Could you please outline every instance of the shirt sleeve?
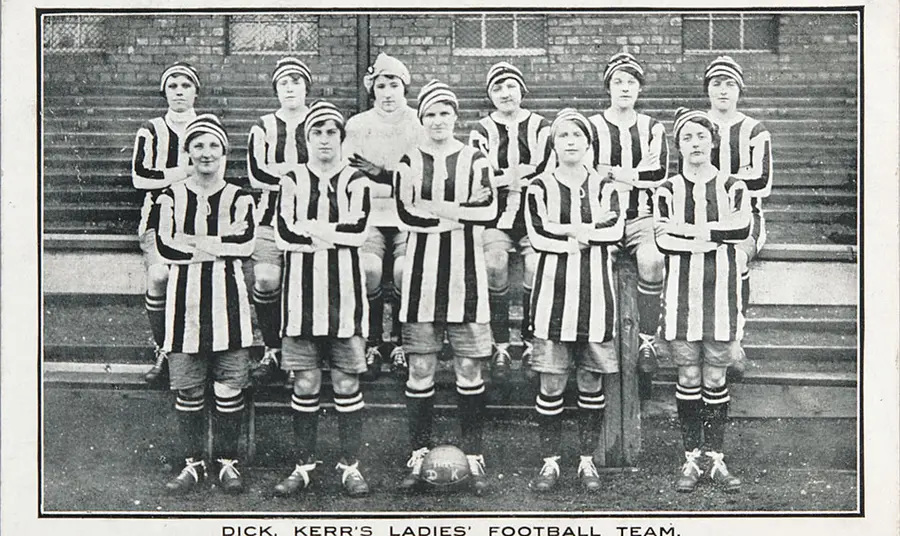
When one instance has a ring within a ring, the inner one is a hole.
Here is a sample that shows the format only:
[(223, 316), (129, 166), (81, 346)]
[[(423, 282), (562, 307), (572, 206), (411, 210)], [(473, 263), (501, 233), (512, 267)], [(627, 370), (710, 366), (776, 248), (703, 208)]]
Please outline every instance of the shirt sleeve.
[(490, 193), (487, 199), (476, 201), (467, 200), (459, 204), (459, 222), (474, 225), (487, 225), (495, 221), (498, 215), (497, 191), (491, 180), (491, 170), (488, 160), (479, 150), (473, 157), (470, 175), (470, 193), (478, 189), (487, 189)]
[(396, 176), (395, 198), (399, 217), (402, 223), (415, 232), (432, 232), (440, 226), (440, 220), (424, 213), (416, 209), (415, 205), (418, 192), (415, 188), (416, 184), (421, 184), (422, 180), (420, 166), (414, 166), (410, 155), (405, 155), (401, 159)]
[(296, 184), (292, 171), (281, 182), (276, 210), (276, 243), (280, 249), (286, 250), (297, 249), (293, 246), (311, 246), (313, 242), (311, 237), (301, 232), (297, 223), (296, 206)]
[(155, 190), (164, 188), (175, 182), (186, 178), (185, 172), (180, 168), (159, 169), (155, 167), (153, 160), (153, 154), (158, 150), (156, 128), (153, 123), (149, 121), (141, 126), (136, 135), (132, 161), (132, 182), (134, 187), (141, 190)]
[(595, 222), (595, 229), (591, 234), (591, 245), (597, 245), (608, 244), (618, 242), (624, 236), (625, 212), (620, 207), (619, 193), (611, 181), (603, 180), (600, 184), (598, 191), (600, 196), (599, 205), (602, 213), (609, 212), (615, 215), (615, 218), (609, 221), (599, 222)]
[(757, 124), (751, 133), (750, 143), (751, 163), (749, 169), (741, 169), (737, 177), (743, 181), (750, 196), (755, 197), (767, 197), (771, 194), (773, 169), (771, 143), (771, 135), (762, 124)]
[(282, 174), (267, 161), (266, 138), (264, 123), (261, 118), (251, 129), (248, 140), (247, 160), (249, 181), (252, 188), (273, 191), (277, 191)]
[(532, 246), (535, 250), (543, 252), (561, 254), (571, 252), (575, 246), (575, 239), (552, 231), (548, 227), (550, 220), (546, 204), (546, 194), (545, 187), (538, 181), (533, 181), (526, 190), (526, 210), (525, 219), (527, 231)]
[(195, 254), (195, 248), (175, 238), (174, 207), (174, 198), (170, 190), (166, 190), (158, 197), (156, 202), (160, 209), (160, 219), (156, 237), (156, 246), (160, 255), (172, 264), (190, 264), (194, 262)]
[(322, 237), (337, 246), (352, 247), (360, 247), (365, 241), (367, 234), (367, 223), (371, 207), (370, 202), (370, 191), (368, 185), (368, 178), (360, 172), (356, 172), (347, 185), (347, 191), (349, 206), (347, 213), (348, 219), (333, 223), (319, 223), (322, 227), (324, 232)]
[(727, 187), (728, 205), (731, 212), (723, 218), (721, 214), (718, 221), (709, 223), (711, 242), (732, 243), (739, 242), (747, 238), (750, 234), (752, 222), (746, 186), (743, 181), (731, 178)]
[(637, 188), (655, 188), (661, 185), (666, 179), (668, 171), (668, 147), (664, 125), (656, 120), (651, 123), (648, 155), (644, 156), (636, 168), (637, 174)]

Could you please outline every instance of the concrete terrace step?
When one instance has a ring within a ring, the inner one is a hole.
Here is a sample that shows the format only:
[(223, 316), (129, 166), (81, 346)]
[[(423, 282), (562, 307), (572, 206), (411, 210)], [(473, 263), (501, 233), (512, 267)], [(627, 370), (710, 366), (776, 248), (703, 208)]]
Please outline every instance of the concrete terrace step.
[[(745, 98), (797, 97), (810, 99), (818, 97), (831, 98), (857, 98), (856, 86), (848, 84), (767, 84), (754, 88)], [(109, 96), (132, 95), (160, 99), (157, 85), (111, 84), (98, 85), (60, 84), (49, 82), (43, 86), (44, 96)], [(605, 92), (600, 86), (581, 84), (553, 84), (529, 83), (529, 97), (564, 95), (568, 96), (595, 97)], [(692, 95), (702, 97), (703, 91), (700, 84), (660, 84), (647, 86), (643, 91), (642, 96), (679, 96)], [(271, 86), (262, 82), (254, 85), (240, 84), (230, 84), (208, 88), (211, 96), (227, 95), (231, 96), (242, 95), (254, 96), (259, 95), (266, 95), (271, 98)], [(477, 97), (485, 95), (485, 87), (480, 84), (456, 84), (452, 90), (460, 97)], [(348, 97), (355, 95), (356, 87), (333, 86), (328, 88), (329, 96)], [(318, 98), (326, 93), (314, 88), (309, 98)], [(417, 79), (411, 86), (419, 87), (425, 82)]]
[[(121, 105), (109, 104), (93, 106), (85, 105), (74, 106), (69, 103), (46, 104), (42, 110), (45, 120), (57, 120), (67, 118), (80, 118), (104, 115), (115, 117), (152, 117), (158, 113), (157, 107), (138, 104), (130, 105)], [(796, 119), (814, 118), (819, 119), (857, 117), (856, 106), (814, 106), (810, 105), (777, 107), (773, 105), (749, 106), (743, 103), (741, 111), (753, 118), (765, 118), (767, 124), (769, 120), (781, 118)], [(548, 99), (535, 102), (531, 100), (527, 101), (528, 109), (551, 119), (561, 108), (574, 107), (583, 113), (591, 114), (598, 113), (604, 105), (596, 100), (562, 99)], [(226, 102), (206, 102), (204, 109), (221, 110), (230, 117), (244, 116), (257, 117), (261, 115), (271, 106), (271, 100), (261, 101), (248, 100), (243, 102), (230, 99)], [(673, 99), (662, 101), (641, 101), (637, 109), (641, 112), (661, 120), (672, 119), (675, 110), (680, 106), (705, 107), (709, 104)], [(476, 100), (460, 100), (459, 107), (466, 113), (477, 112), (480, 117), (494, 110), (492, 104), (485, 99)], [(344, 101), (337, 101), (335, 105), (345, 110), (350, 106)]]

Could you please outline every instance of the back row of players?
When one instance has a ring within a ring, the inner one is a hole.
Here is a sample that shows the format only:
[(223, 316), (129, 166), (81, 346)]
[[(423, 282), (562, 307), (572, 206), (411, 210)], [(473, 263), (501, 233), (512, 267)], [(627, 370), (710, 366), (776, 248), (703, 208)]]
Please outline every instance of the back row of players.
[(748, 264), (766, 239), (760, 200), (771, 192), (771, 140), (763, 125), (736, 110), (744, 84), (741, 66), (725, 55), (711, 62), (702, 79), (712, 104), (708, 111), (678, 109), (674, 129), (680, 173), (667, 179), (668, 147), (664, 125), (634, 108), (644, 84), (643, 66), (629, 53), (614, 54), (602, 74), (611, 106), (589, 119), (570, 107), (550, 121), (520, 106), (528, 88), (521, 70), (503, 61), (489, 68), (485, 88), (496, 110), (478, 122), (467, 146), (453, 137), (459, 102), (449, 86), (433, 80), (419, 91), (417, 110), (405, 104), (411, 78), (404, 64), (382, 52), (363, 78), (375, 106), (347, 120), (330, 102), (305, 103), (312, 79), (309, 68), (295, 57), (278, 60), (270, 81), (282, 107), (260, 118), (250, 131), (247, 160), (251, 186), (263, 191), (259, 202), (223, 179), (230, 138), (215, 115), (196, 115), (193, 105), (201, 85), (196, 69), (181, 61), (164, 70), (159, 84), (170, 110), (140, 127), (134, 149), (133, 185), (147, 192), (139, 231), (148, 271), (147, 311), (158, 348), (154, 377), (167, 357), (185, 466), (166, 486), (173, 493), (190, 489), (207, 476), (203, 450), (205, 388), (212, 370), (218, 479), (226, 492), (243, 489), (237, 465), (237, 438), (251, 374), (247, 349), (252, 343), (250, 301), (240, 259), (252, 256), (254, 280), (251, 293), (266, 350), (252, 374), (263, 379), (278, 367), (291, 373), (295, 469), (274, 490), (283, 496), (307, 487), (318, 464), (317, 442), (322, 360), (329, 364), (340, 438), (339, 476), (348, 495), (364, 495), (369, 488), (359, 468), (363, 402), (359, 376), (378, 374), (383, 346), (382, 266), (389, 250), (393, 268), (391, 368), (404, 376), (411, 456), (401, 488), (417, 486), (423, 458), (431, 447), (436, 363), (446, 333), (453, 351), (461, 437), (477, 493), (488, 487), (482, 442), (485, 396), (482, 363), (490, 359), (495, 379), (509, 368), (509, 250), (517, 248), (524, 258), (524, 358), (541, 379), (535, 402), (543, 463), (532, 485), (537, 490), (553, 489), (561, 470), (563, 393), (570, 368), (576, 369), (580, 459), (576, 473), (588, 490), (603, 486), (592, 458), (606, 406), (602, 375), (619, 371), (613, 340), (617, 322), (611, 261), (618, 247), (637, 258), (641, 370), (655, 370), (657, 346), (665, 343), (679, 368), (676, 395), (685, 453), (676, 489), (691, 492), (704, 474), (731, 492), (741, 484), (725, 467), (723, 447), (729, 397), (725, 370), (744, 359), (740, 344), (749, 288)]

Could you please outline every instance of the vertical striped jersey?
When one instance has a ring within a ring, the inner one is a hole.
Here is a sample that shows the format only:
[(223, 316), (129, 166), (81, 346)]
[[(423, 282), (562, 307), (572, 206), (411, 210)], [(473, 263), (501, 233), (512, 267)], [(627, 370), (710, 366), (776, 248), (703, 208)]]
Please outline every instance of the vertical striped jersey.
[[(487, 156), (495, 175), (521, 164), (532, 166), (537, 170), (547, 161), (549, 150), (550, 122), (540, 115), (524, 110), (525, 114), (511, 122), (504, 121), (497, 114), (493, 113), (481, 119), (470, 133), (469, 144)], [(521, 191), (520, 183), (498, 189), (499, 228), (524, 227), (524, 221), (521, 217), (521, 193), (511, 193)]]
[[(539, 338), (560, 341), (601, 342), (612, 340), (616, 331), (616, 303), (612, 261), (609, 246), (622, 238), (624, 230), (624, 214), (619, 203), (619, 194), (613, 182), (586, 168), (581, 184), (570, 184), (560, 179), (552, 172), (545, 172), (533, 180), (527, 190), (525, 219), (531, 244), (540, 256), (534, 277), (531, 307), (533, 334)], [(582, 247), (577, 240), (564, 233), (571, 225), (584, 223), (592, 228), (589, 245)]]
[(771, 194), (773, 169), (770, 134), (763, 124), (739, 112), (730, 123), (720, 123), (710, 116), (714, 123), (718, 126), (721, 139), (719, 146), (714, 148), (711, 159), (714, 165), (740, 179), (746, 184), (753, 220), (752, 234), (757, 244), (757, 248), (761, 248), (766, 241), (765, 226), (762, 208), (762, 199)]
[(251, 187), (263, 190), (258, 207), (257, 219), (259, 225), (272, 226), (276, 205), (280, 178), (297, 165), (308, 162), (308, 152), (304, 134), (304, 121), (288, 122), (276, 112), (262, 116), (251, 129), (249, 136), (247, 158), (249, 180)]
[[(486, 267), (483, 252), (482, 233), (485, 225), (492, 222), (497, 216), (496, 192), (491, 182), (491, 170), (487, 158), (477, 149), (465, 145), (447, 154), (434, 155), (419, 148), (402, 158), (398, 172), (396, 201), (400, 220), (409, 231), (406, 267), (403, 275), (400, 322), (485, 323), (490, 321)], [(418, 208), (417, 204), (420, 200), (445, 202), (457, 205), (458, 222), (439, 218)], [(473, 192), (485, 189), (491, 193), (485, 200), (472, 200)]]
[(282, 182), (276, 216), (276, 244), (286, 252), (282, 296), (282, 336), (307, 337), (323, 336), (345, 338), (356, 335), (367, 336), (368, 314), (365, 285), (358, 250), (365, 240), (367, 222), (370, 210), (369, 180), (366, 175), (348, 166), (338, 169), (330, 176), (321, 176), (304, 164), (287, 174)]
[(623, 202), (627, 220), (650, 214), (653, 206), (652, 197), (653, 189), (660, 185), (666, 179), (668, 172), (668, 148), (664, 124), (642, 113), (637, 113), (635, 122), (626, 128), (607, 118), (609, 110), (588, 118), (593, 127), (590, 157), (593, 169), (599, 166), (619, 167), (636, 172), (640, 187), (631, 188)]
[[(213, 193), (197, 193), (185, 182), (180, 182), (163, 191), (158, 200), (160, 219), (157, 243), (160, 254), (171, 262), (166, 298), (166, 331), (164, 347), (167, 351), (179, 353), (215, 352), (248, 347), (252, 344), (252, 334), (250, 305), (240, 257), (247, 257), (253, 252), (255, 229), (252, 196), (231, 184), (226, 184)], [(233, 227), (243, 223), (243, 229)]]
[(168, 174), (181, 173), (179, 167), (187, 162), (189, 158), (182, 146), (181, 139), (186, 123), (178, 125), (168, 119), (168, 115), (152, 119), (144, 123), (137, 132), (132, 159), (132, 179), (137, 188), (147, 190), (142, 207), (138, 233), (140, 235), (157, 227), (159, 217), (156, 199), (165, 187), (152, 187), (152, 181), (162, 181)]
[(664, 311), (662, 317), (663, 339), (692, 341), (709, 340), (723, 341), (740, 340), (743, 334), (744, 317), (741, 311), (741, 275), (737, 267), (735, 244), (750, 235), (750, 210), (746, 187), (743, 182), (725, 172), (718, 172), (704, 181), (692, 182), (680, 174), (667, 181), (655, 191), (656, 222), (698, 227), (705, 235), (700, 238), (667, 233), (657, 234), (657, 245), (666, 258), (666, 273), (664, 285)]

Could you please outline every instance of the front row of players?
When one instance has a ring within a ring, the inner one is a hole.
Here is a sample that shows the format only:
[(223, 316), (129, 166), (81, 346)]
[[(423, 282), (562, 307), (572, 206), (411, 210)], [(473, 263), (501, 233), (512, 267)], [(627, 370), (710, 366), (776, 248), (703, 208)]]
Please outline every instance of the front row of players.
[[(433, 80), (419, 94), (418, 116), (427, 135), (417, 148), (402, 158), (396, 171), (396, 204), (401, 221), (409, 228), (409, 259), (402, 283), (400, 318), (409, 366), (406, 395), (412, 453), (402, 488), (417, 485), (422, 461), (431, 445), (437, 356), (446, 334), (453, 350), (462, 444), (477, 493), (488, 487), (482, 445), (485, 395), (482, 365), (492, 354), (488, 285), (481, 227), (498, 217), (498, 198), (486, 157), (453, 137), (458, 108), (456, 97), (447, 86)], [(295, 470), (275, 487), (280, 495), (307, 488), (318, 465), (317, 444), (322, 357), (331, 370), (341, 449), (336, 466), (344, 490), (354, 497), (369, 492), (359, 466), (364, 404), (358, 376), (366, 370), (367, 299), (360, 255), (371, 205), (369, 176), (345, 164), (340, 151), (345, 132), (341, 111), (327, 102), (310, 105), (303, 128), (310, 160), (282, 176), (273, 222), (275, 243), (285, 254), (282, 368), (295, 373), (292, 398)], [(165, 189), (158, 197), (159, 223), (156, 248), (169, 264), (164, 349), (169, 352), (171, 387), (177, 392), (178, 438), (186, 466), (166, 487), (173, 492), (187, 491), (207, 476), (203, 448), (207, 376), (212, 371), (218, 481), (226, 492), (243, 488), (236, 448), (244, 409), (244, 389), (249, 386), (250, 306), (240, 259), (252, 254), (256, 232), (252, 197), (223, 180), (229, 139), (217, 117), (207, 114), (195, 118), (184, 131), (184, 148), (194, 165), (188, 178)], [(534, 338), (531, 368), (541, 375), (536, 403), (544, 464), (532, 485), (537, 491), (552, 489), (560, 475), (562, 397), (570, 366), (576, 368), (580, 462), (576, 473), (588, 490), (602, 485), (592, 458), (605, 408), (603, 375), (619, 370), (612, 342), (616, 323), (611, 248), (623, 237), (628, 211), (614, 180), (583, 164), (594, 138), (589, 120), (572, 108), (561, 111), (549, 128), (556, 164), (537, 176), (526, 190), (524, 222), (537, 258), (532, 299)], [(702, 474), (703, 454), (709, 461), (709, 476), (732, 492), (741, 485), (724, 464), (722, 451), (729, 397), (725, 381), (726, 367), (740, 355), (742, 283), (735, 246), (751, 232), (749, 197), (743, 182), (714, 167), (710, 158), (720, 139), (716, 128), (705, 112), (679, 109), (674, 132), (682, 162), (681, 173), (661, 183), (653, 197), (655, 237), (666, 263), (661, 335), (678, 365), (677, 403), (686, 457), (676, 488), (691, 492)]]

